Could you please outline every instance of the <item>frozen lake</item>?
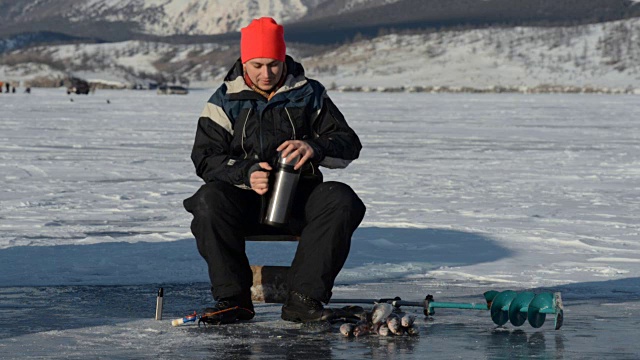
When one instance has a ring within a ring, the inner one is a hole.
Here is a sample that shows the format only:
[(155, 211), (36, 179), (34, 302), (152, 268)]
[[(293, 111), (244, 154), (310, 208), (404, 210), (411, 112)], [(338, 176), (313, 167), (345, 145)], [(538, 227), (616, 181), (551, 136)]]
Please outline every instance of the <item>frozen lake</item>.
[[(255, 325), (203, 331), (192, 328), (171, 329), (169, 320), (210, 303), (204, 261), (199, 258), (189, 228), (190, 217), (180, 203), (200, 186), (189, 158), (197, 118), (212, 91), (194, 91), (187, 96), (159, 96), (152, 92), (100, 91), (88, 96), (67, 96), (63, 89), (35, 89), (32, 94), (0, 94), (0, 263), (0, 358), (166, 358), (183, 355), (195, 358), (293, 358), (424, 358), (426, 353), (442, 358), (506, 358), (514, 356), (548, 358), (640, 358), (638, 315), (640, 311), (640, 102), (638, 96), (574, 95), (371, 94), (330, 93), (365, 145), (360, 159), (342, 171), (325, 171), (325, 178), (348, 182), (369, 208), (334, 292), (336, 298), (400, 296), (408, 300), (421, 300), (428, 292), (441, 301), (478, 301), (487, 289), (562, 291), (566, 309), (565, 326), (558, 332), (549, 323), (540, 328), (506, 326), (497, 330), (486, 312), (440, 311), (428, 323), (421, 319), (422, 333), (418, 339), (371, 337), (350, 342), (336, 333), (299, 336), (296, 326), (277, 321), (279, 307), (259, 304)], [(286, 264), (293, 254), (292, 244), (250, 244), (250, 258), (259, 263)], [(167, 288), (165, 321), (153, 321), (157, 287)], [(254, 331), (256, 336), (243, 340), (248, 331)]]

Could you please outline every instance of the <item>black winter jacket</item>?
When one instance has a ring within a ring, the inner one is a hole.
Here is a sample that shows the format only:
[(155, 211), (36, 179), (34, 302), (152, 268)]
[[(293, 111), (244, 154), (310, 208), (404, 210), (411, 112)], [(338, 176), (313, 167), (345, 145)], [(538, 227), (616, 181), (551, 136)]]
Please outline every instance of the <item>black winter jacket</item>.
[(304, 140), (314, 149), (314, 158), (302, 168), (303, 177), (310, 176), (321, 177), (317, 165), (332, 168), (343, 168), (359, 156), (361, 145), (359, 138), (347, 124), (343, 116), (327, 95), (325, 89), (319, 82), (305, 77), (303, 67), (287, 55), (286, 60), (287, 75), (284, 84), (269, 101), (244, 83), (242, 63), (238, 60), (227, 75), (224, 82), (210, 98), (199, 119), (191, 158), (196, 168), (196, 172), (205, 182), (222, 181), (241, 187), (249, 188), (249, 171), (254, 164), (265, 161), (273, 166), (277, 160), (276, 148), (286, 140)]

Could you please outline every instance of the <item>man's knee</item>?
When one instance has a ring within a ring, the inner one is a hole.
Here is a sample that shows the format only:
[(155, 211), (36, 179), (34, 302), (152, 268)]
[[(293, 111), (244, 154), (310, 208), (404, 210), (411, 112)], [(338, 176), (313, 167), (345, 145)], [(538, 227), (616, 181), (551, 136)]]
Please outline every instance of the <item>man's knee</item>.
[(223, 184), (215, 182), (211, 182), (201, 186), (199, 190), (192, 196), (184, 200), (183, 203), (184, 208), (195, 216), (203, 216), (201, 215), (209, 216), (215, 213), (220, 204), (224, 202), (224, 193)]
[(315, 206), (322, 208), (330, 207), (337, 210), (342, 209), (346, 210), (353, 215), (362, 219), (366, 211), (365, 205), (351, 187), (343, 183), (330, 181), (318, 185), (314, 190), (311, 197)]

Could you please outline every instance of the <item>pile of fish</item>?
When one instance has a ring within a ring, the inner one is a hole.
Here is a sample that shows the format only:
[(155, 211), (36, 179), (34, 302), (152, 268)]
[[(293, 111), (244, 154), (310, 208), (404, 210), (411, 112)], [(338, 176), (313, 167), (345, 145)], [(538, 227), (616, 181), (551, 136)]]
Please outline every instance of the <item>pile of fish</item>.
[(374, 334), (382, 336), (390, 336), (407, 335), (414, 336), (419, 335), (418, 327), (414, 327), (415, 316), (398, 312), (390, 303), (376, 303), (371, 312), (367, 312), (363, 308), (355, 306), (342, 309), (349, 312), (352, 318), (358, 318), (357, 322), (346, 322), (340, 326), (340, 333), (347, 337), (353, 336), (358, 337), (370, 334)]

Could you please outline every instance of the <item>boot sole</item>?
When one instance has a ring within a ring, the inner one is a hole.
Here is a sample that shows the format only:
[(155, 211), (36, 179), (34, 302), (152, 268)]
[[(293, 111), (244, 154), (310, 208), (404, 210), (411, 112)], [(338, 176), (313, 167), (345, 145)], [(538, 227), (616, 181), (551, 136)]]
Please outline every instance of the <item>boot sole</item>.
[(291, 316), (287, 314), (284, 312), (282, 312), (281, 317), (282, 319), (286, 321), (298, 323), (302, 323), (303, 322), (301, 318), (299, 317)]
[(303, 317), (291, 315), (283, 311), (281, 315), (281, 318), (286, 321), (294, 322), (295, 323), (309, 323), (316, 322), (329, 321), (331, 317), (326, 317), (305, 319), (301, 318)]

